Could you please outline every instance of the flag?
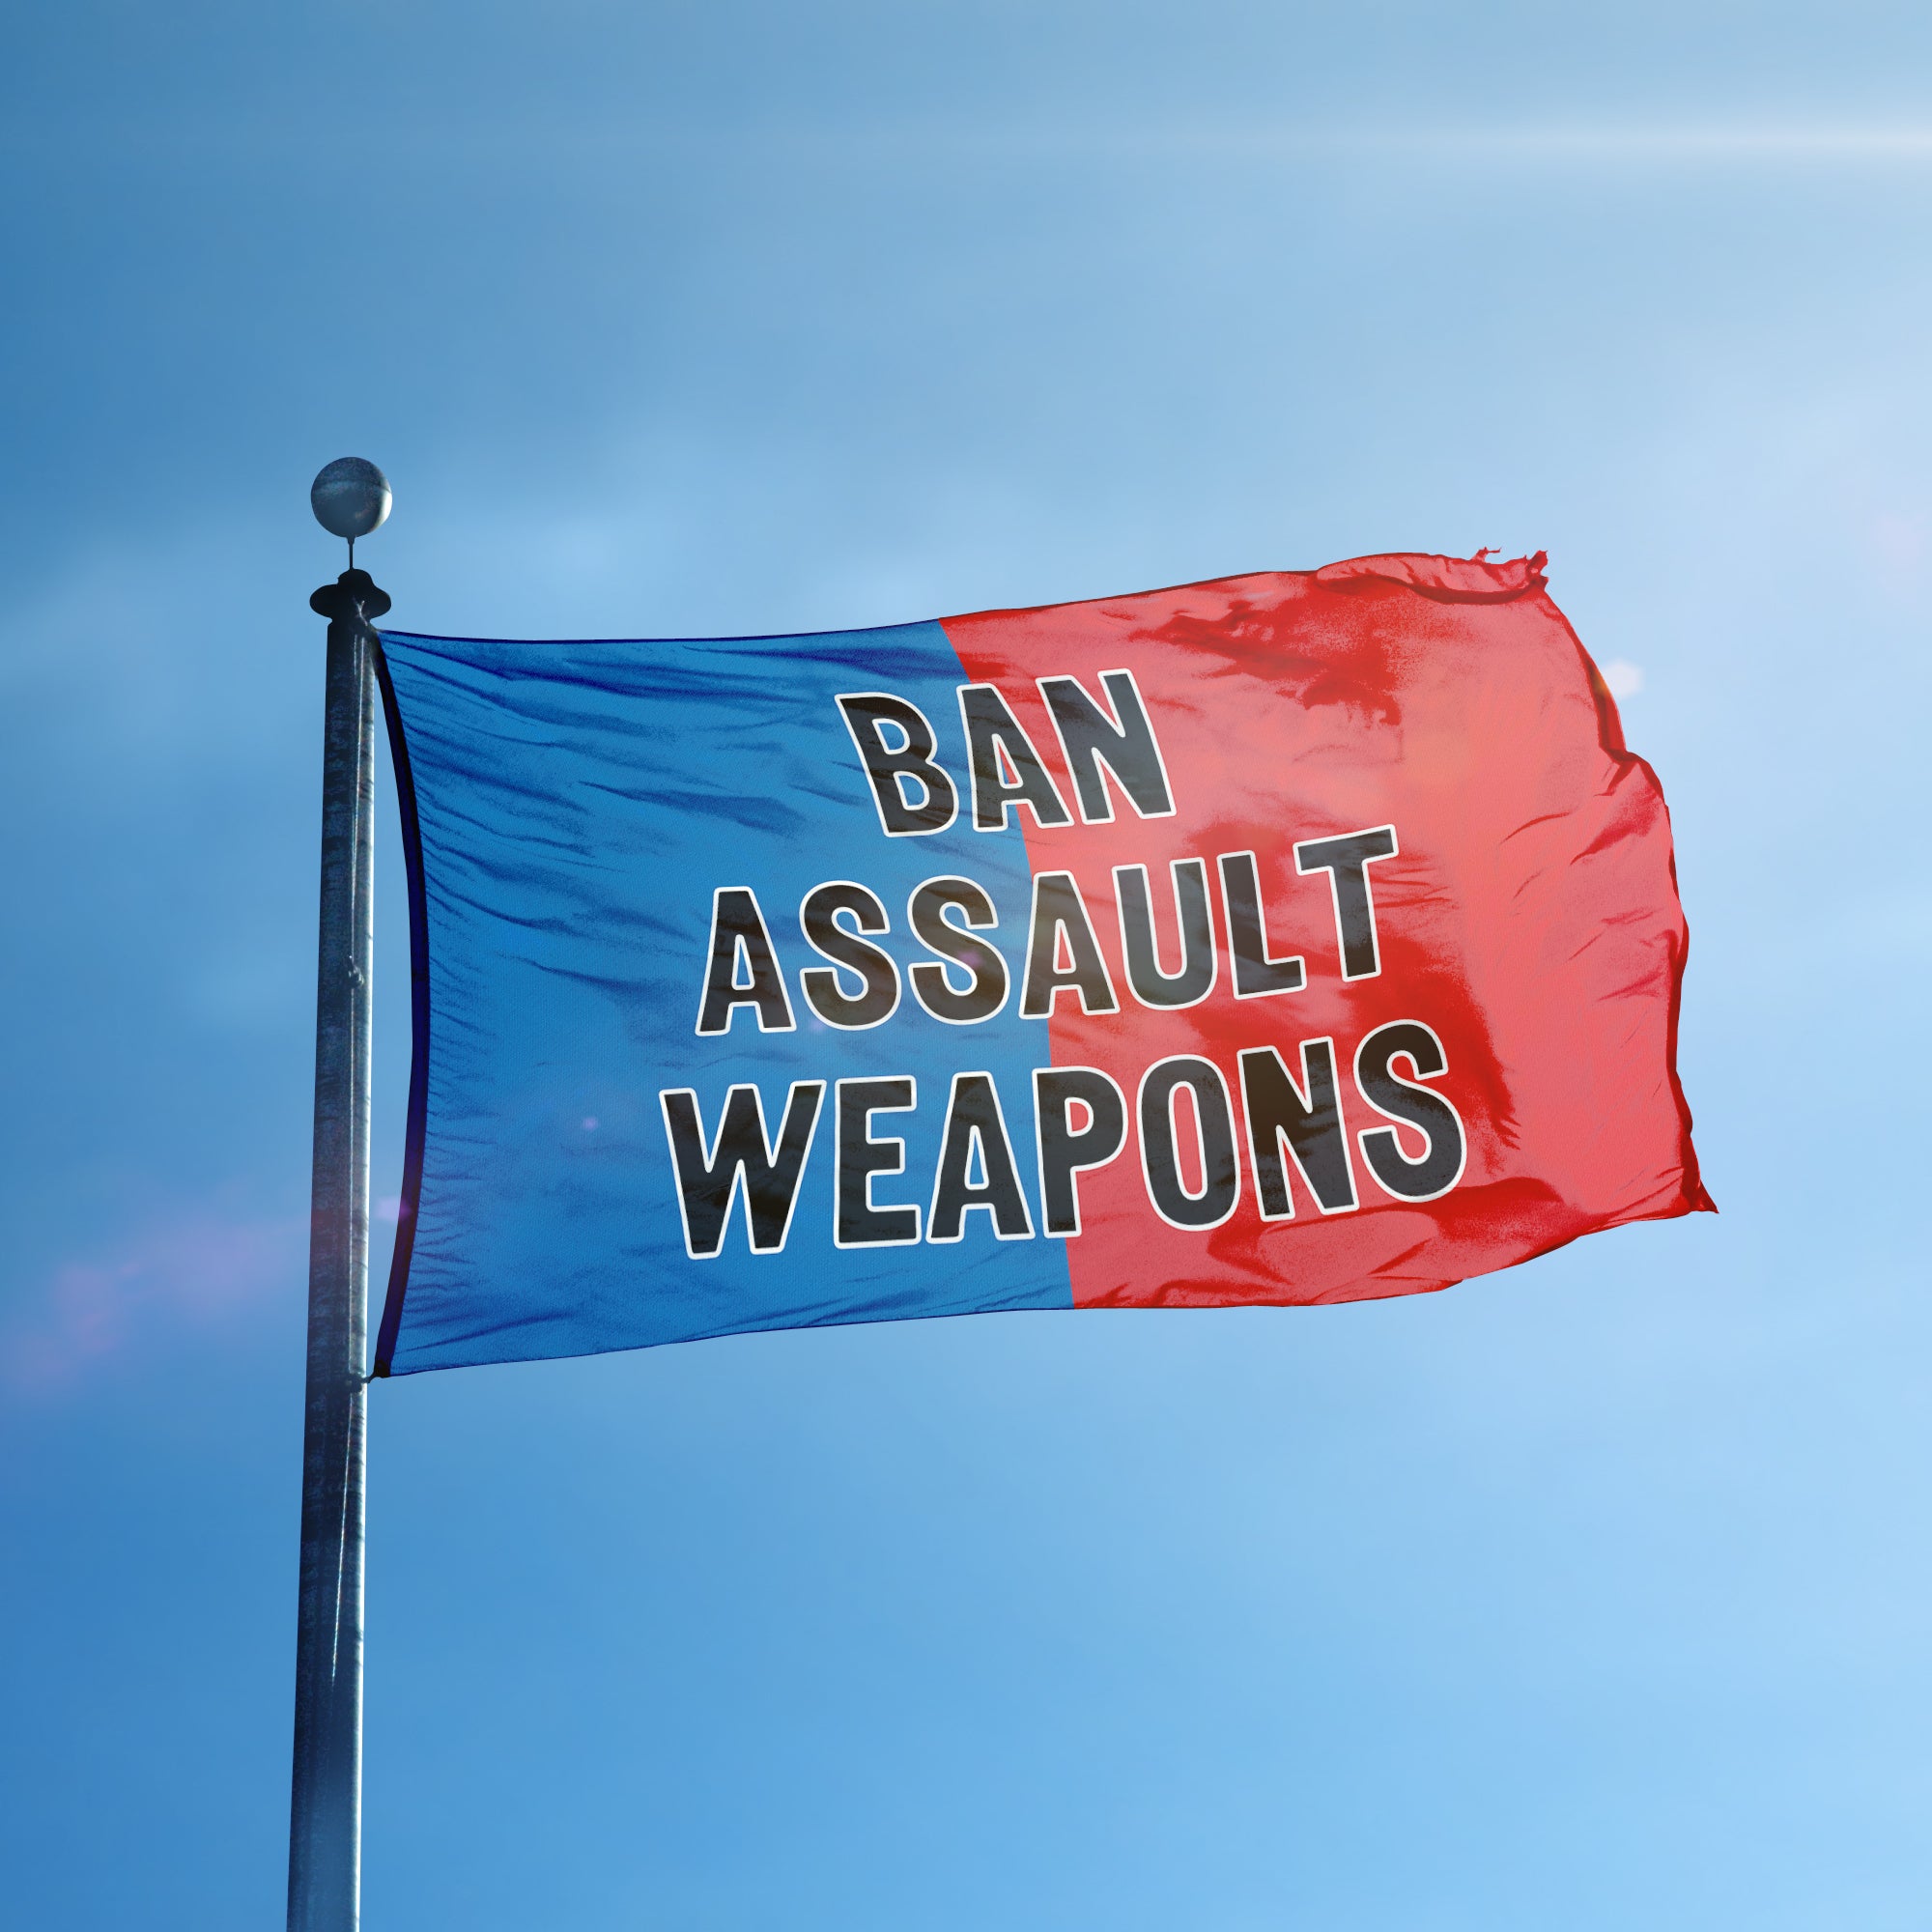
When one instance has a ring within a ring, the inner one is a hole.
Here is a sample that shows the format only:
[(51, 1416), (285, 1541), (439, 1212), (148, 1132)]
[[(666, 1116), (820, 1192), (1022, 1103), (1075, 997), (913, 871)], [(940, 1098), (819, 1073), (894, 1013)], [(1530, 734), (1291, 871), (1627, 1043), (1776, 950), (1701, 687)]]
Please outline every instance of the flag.
[(400, 1225), (378, 1350), (379, 1374), (611, 1350), (745, 1331), (1007, 1310), (1323, 1303), (1435, 1290), (1617, 1224), (1706, 1208), (1674, 1056), (1686, 944), (1665, 806), (1652, 769), (1626, 749), (1614, 699), (1545, 588), (1542, 555), (1507, 563), (1387, 554), (1114, 598), (855, 632), (701, 640), (504, 641), (383, 633), (382, 670), (411, 882), (414, 1046)]

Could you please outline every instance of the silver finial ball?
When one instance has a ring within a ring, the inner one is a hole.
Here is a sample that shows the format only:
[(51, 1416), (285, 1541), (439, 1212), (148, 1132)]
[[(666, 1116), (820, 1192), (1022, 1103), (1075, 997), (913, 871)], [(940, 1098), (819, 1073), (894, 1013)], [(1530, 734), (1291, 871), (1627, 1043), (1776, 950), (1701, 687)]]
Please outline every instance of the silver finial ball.
[(364, 459), (349, 457), (330, 462), (317, 475), (311, 487), (311, 504), (318, 523), (331, 534), (351, 541), (369, 534), (386, 520), (393, 500), (388, 480), (378, 467)]

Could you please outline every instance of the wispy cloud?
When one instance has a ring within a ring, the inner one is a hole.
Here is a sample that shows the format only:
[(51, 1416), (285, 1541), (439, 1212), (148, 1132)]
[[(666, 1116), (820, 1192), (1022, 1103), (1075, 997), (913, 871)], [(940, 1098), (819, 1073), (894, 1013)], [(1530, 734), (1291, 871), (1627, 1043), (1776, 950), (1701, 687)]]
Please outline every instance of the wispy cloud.
[(1529, 160), (1572, 158), (1588, 161), (1932, 162), (1932, 124), (1575, 124), (1500, 127), (1453, 127), (1338, 130), (1331, 137), (1337, 145), (1463, 154)]
[(206, 1328), (286, 1287), (300, 1258), (306, 1216), (238, 1218), (202, 1207), (155, 1219), (120, 1242), (64, 1262), (28, 1293), (0, 1329), (0, 1382), (19, 1390), (59, 1391), (160, 1329)]
[(1442, 162), (1500, 167), (1671, 168), (1921, 168), (1932, 164), (1932, 123), (1631, 122), (1446, 123), (1384, 122), (1268, 124), (1236, 118), (1209, 124), (1186, 121), (1133, 127), (1071, 124), (1055, 128), (966, 129), (848, 130), (841, 145), (889, 139), (901, 148), (953, 148), (980, 153), (1039, 149), (1065, 156), (1083, 151), (1292, 164)]
[[(1502, 164), (1921, 166), (1932, 162), (1932, 122), (1642, 119), (1435, 123), (1422, 119), (1276, 119), (1235, 112), (1207, 120), (1184, 107), (1164, 114), (1122, 117), (1071, 110), (1052, 117), (926, 113), (825, 119), (768, 116), (752, 122), (639, 123), (636, 116), (507, 116), (481, 129), (469, 121), (414, 117), (407, 125), (383, 124), (384, 149), (396, 160), (545, 173), (655, 157), (856, 162), (885, 155), (944, 160), (1128, 156), (1295, 161), (1460, 159)], [(242, 114), (187, 124), (166, 114), (92, 122), (69, 113), (54, 121), (17, 120), (0, 131), (0, 158), (43, 156), (68, 145), (86, 152), (105, 142), (185, 161), (309, 156), (314, 144), (306, 129), (271, 116)]]

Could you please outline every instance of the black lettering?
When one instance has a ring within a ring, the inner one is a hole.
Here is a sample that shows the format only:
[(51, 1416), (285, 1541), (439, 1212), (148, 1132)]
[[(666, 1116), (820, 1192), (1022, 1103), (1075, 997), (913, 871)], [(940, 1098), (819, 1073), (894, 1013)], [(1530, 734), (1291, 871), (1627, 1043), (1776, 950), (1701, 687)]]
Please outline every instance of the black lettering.
[(1071, 816), (1031, 741), (995, 685), (976, 684), (959, 687), (958, 699), (965, 731), (977, 831), (1005, 831), (1012, 805), (1027, 804), (1041, 828), (1071, 824)]
[[(780, 967), (755, 895), (749, 888), (720, 888), (715, 891), (708, 957), (696, 1031), (701, 1036), (728, 1033), (738, 1006), (751, 1006), (755, 1011), (760, 1032), (787, 1032), (795, 1026)], [(742, 959), (745, 977), (739, 977)]]
[(902, 1138), (872, 1139), (868, 1128), (873, 1112), (909, 1110), (916, 1105), (916, 1082), (910, 1077), (892, 1077), (840, 1079), (836, 1087), (835, 1245), (840, 1248), (875, 1245), (905, 1245), (919, 1240), (921, 1214), (917, 1206), (874, 1207), (871, 1198), (872, 1176), (904, 1172), (906, 1144)]
[[(1191, 1056), (1179, 1056), (1154, 1063), (1141, 1078), (1138, 1112), (1143, 1171), (1149, 1198), (1162, 1219), (1179, 1228), (1203, 1231), (1221, 1225), (1232, 1215), (1238, 1201), (1239, 1174), (1232, 1109), (1226, 1083), (1218, 1067), (1208, 1061)], [(1186, 1193), (1179, 1159), (1175, 1113), (1178, 1092), (1184, 1086), (1192, 1092), (1203, 1189), (1197, 1196)]]
[(660, 1100), (675, 1172), (687, 1253), (694, 1259), (714, 1258), (721, 1252), (735, 1194), (743, 1187), (750, 1247), (754, 1254), (774, 1254), (783, 1250), (824, 1093), (824, 1081), (791, 1082), (777, 1148), (767, 1138), (759, 1091), (753, 1085), (734, 1085), (728, 1090), (714, 1144), (707, 1150), (695, 1090), (662, 1091)]
[(1153, 925), (1148, 867), (1141, 865), (1116, 867), (1114, 874), (1124, 962), (1129, 985), (1140, 1003), (1151, 1009), (1179, 1009), (1194, 1006), (1206, 998), (1215, 982), (1217, 964), (1206, 865), (1201, 859), (1171, 861), (1170, 868), (1181, 943), (1180, 970), (1170, 976), (1161, 970)]
[[(1034, 1070), (1037, 1141), (1043, 1232), (1050, 1236), (1074, 1236), (1081, 1232), (1076, 1175), (1111, 1162), (1125, 1145), (1127, 1125), (1124, 1098), (1115, 1081), (1096, 1068), (1050, 1067)], [(1076, 1105), (1086, 1110), (1086, 1125), (1075, 1129), (1070, 1113)]]
[(1257, 858), (1252, 851), (1222, 854), (1218, 859), (1233, 968), (1235, 998), (1253, 998), (1298, 990), (1305, 984), (1305, 960), (1299, 955), (1269, 958), (1259, 883)]
[(1114, 712), (1111, 718), (1097, 706), (1076, 679), (1065, 676), (1037, 679), (1074, 782), (1082, 818), (1087, 823), (1112, 822), (1114, 811), (1105, 773), (1111, 773), (1141, 818), (1171, 815), (1175, 810), (1162, 756), (1132, 673), (1122, 669), (1100, 672), (1100, 682)]
[[(949, 828), (957, 814), (957, 797), (952, 781), (935, 761), (936, 738), (930, 723), (917, 706), (890, 694), (838, 695), (837, 701), (870, 781), (882, 828), (889, 837), (928, 835)], [(903, 742), (889, 747), (886, 731), (895, 729)]]
[(877, 933), (889, 930), (889, 918), (883, 905), (868, 889), (849, 881), (831, 881), (814, 888), (801, 905), (800, 922), (803, 934), (815, 951), (860, 978), (861, 989), (855, 996), (842, 991), (838, 970), (812, 967), (799, 972), (802, 994), (812, 1011), (829, 1025), (855, 1031), (877, 1026), (892, 1015), (898, 1006), (900, 991), (897, 966), (890, 955), (838, 923), (838, 914), (849, 914), (860, 931)]
[(1302, 1086), (1298, 1088), (1278, 1051), (1272, 1046), (1243, 1050), (1238, 1057), (1251, 1160), (1262, 1219), (1271, 1221), (1292, 1218), (1294, 1210), (1284, 1149), (1323, 1215), (1356, 1208), (1357, 1204), (1347, 1134), (1341, 1112), (1332, 1040), (1324, 1037), (1301, 1042)]
[[(1448, 1065), (1438, 1037), (1423, 1023), (1404, 1019), (1378, 1028), (1361, 1042), (1355, 1057), (1355, 1083), (1365, 1102), (1386, 1118), (1422, 1133), (1427, 1143), (1421, 1157), (1409, 1160), (1395, 1127), (1364, 1128), (1357, 1137), (1365, 1159), (1378, 1183), (1395, 1199), (1419, 1202), (1435, 1199), (1449, 1191), (1461, 1179), (1466, 1158), (1465, 1136), (1459, 1115), (1446, 1097), (1415, 1083), (1444, 1074)], [(1412, 1064), (1415, 1082), (1394, 1072), (1393, 1061), (1406, 1058)]]
[(930, 950), (971, 972), (972, 981), (964, 990), (953, 987), (946, 967), (923, 961), (911, 965), (907, 975), (920, 1005), (935, 1018), (953, 1024), (972, 1024), (990, 1018), (1003, 1009), (1009, 993), (1009, 972), (1004, 958), (990, 942), (972, 937), (944, 917), (949, 908), (958, 908), (968, 927), (984, 929), (998, 926), (998, 915), (988, 895), (976, 883), (965, 878), (946, 877), (924, 881), (910, 895), (907, 918), (915, 935)]
[[(927, 1225), (927, 1242), (954, 1242), (962, 1239), (965, 1215), (976, 1208), (989, 1211), (996, 1236), (1002, 1240), (1031, 1237), (1033, 1231), (1028, 1206), (1018, 1178), (993, 1077), (984, 1071), (954, 1074)], [(976, 1155), (981, 1179), (976, 1185), (972, 1178)]]
[(1394, 826), (1386, 825), (1339, 837), (1297, 843), (1294, 848), (1298, 871), (1307, 875), (1319, 870), (1329, 871), (1344, 980), (1354, 980), (1378, 976), (1379, 969), (1373, 896), (1366, 867), (1373, 862), (1396, 855), (1398, 847)]
[[(1058, 994), (1068, 987), (1077, 990), (1084, 1013), (1117, 1012), (1119, 1004), (1072, 874), (1056, 871), (1036, 876), (1021, 1009), (1022, 1017), (1049, 1017)], [(1068, 962), (1064, 968), (1060, 963), (1063, 939)]]

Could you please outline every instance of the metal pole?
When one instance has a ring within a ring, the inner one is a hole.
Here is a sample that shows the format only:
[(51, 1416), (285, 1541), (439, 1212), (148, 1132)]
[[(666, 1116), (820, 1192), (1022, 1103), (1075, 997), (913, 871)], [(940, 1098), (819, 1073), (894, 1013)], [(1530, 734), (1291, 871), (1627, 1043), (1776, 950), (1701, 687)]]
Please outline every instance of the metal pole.
[(389, 600), (363, 572), (353, 569), (313, 594), (311, 607), (329, 619), (327, 665), (308, 1333), (288, 1920), (289, 1932), (357, 1932), (359, 1910), (367, 1292), (371, 1036), (374, 696), (373, 620), (388, 611)]

